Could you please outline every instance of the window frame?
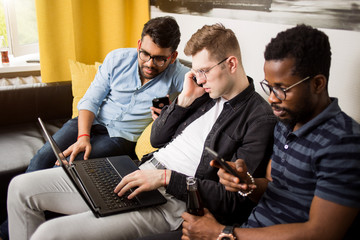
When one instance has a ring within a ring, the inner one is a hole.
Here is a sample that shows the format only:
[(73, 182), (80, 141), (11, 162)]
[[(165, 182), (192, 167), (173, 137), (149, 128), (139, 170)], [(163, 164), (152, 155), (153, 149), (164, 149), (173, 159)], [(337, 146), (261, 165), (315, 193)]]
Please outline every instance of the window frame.
[[(26, 44), (21, 45), (19, 42), (19, 37), (17, 25), (16, 13), (15, 8), (15, 4), (13, 0), (4, 0), (3, 3), (4, 5), (5, 19), (7, 31), (8, 45), (9, 45), (10, 53), (15, 57), (26, 55), (30, 54), (39, 53), (39, 45), (38, 43)], [(34, 4), (35, 4), (35, 0), (34, 0)]]

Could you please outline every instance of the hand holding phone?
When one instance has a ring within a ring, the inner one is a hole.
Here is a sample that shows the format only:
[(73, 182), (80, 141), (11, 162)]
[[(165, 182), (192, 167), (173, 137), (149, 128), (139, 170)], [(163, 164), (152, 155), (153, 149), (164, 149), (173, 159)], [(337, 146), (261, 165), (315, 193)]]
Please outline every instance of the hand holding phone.
[(240, 181), (240, 183), (245, 183), (245, 182), (242, 178), (228, 163), (213, 150), (208, 147), (205, 147), (205, 150), (213, 156), (215, 161), (221, 165), (223, 169), (224, 169), (229, 173), (233, 175), (239, 179)]
[[(170, 104), (169, 98), (166, 95), (165, 97), (155, 98), (152, 100), (153, 107), (156, 108), (161, 109), (165, 106)], [(155, 114), (159, 115), (159, 114), (155, 112)]]
[(203, 86), (202, 84), (198, 84), (197, 81), (197, 80), (196, 76), (193, 76), (192, 78), (196, 85), (200, 87), (204, 87)]

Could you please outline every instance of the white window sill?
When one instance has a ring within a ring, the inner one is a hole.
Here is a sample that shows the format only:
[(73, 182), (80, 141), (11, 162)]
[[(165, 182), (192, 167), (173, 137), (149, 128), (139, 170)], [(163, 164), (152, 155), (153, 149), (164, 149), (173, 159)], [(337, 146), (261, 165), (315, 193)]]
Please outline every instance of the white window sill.
[(0, 74), (3, 73), (26, 72), (29, 71), (40, 71), (40, 63), (38, 62), (30, 62), (32, 63), (26, 62), (30, 60), (35, 60), (39, 61), (39, 54), (28, 54), (30, 55), (26, 55), (14, 58), (11, 54), (9, 57), (9, 64), (4, 64), (6, 65), (0, 63)]

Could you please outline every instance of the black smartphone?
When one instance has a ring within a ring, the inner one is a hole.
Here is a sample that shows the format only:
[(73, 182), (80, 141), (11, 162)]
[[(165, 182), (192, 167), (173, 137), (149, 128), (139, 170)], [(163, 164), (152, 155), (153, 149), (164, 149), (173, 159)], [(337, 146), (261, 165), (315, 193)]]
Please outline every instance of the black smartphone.
[[(166, 95), (165, 97), (155, 98), (152, 100), (153, 107), (161, 109), (166, 105), (169, 105), (170, 103), (169, 99)], [(160, 115), (156, 113), (156, 112), (154, 113), (158, 115)]]
[(195, 82), (197, 86), (202, 87), (204, 86), (202, 84), (198, 84), (197, 81), (196, 76), (193, 76), (192, 78), (194, 82)]
[(205, 147), (205, 150), (212, 155), (217, 162), (229, 173), (233, 175), (238, 178), (239, 178), (240, 182), (241, 183), (245, 183), (238, 173), (231, 167), (230, 166), (223, 158), (218, 155), (218, 153), (208, 147)]

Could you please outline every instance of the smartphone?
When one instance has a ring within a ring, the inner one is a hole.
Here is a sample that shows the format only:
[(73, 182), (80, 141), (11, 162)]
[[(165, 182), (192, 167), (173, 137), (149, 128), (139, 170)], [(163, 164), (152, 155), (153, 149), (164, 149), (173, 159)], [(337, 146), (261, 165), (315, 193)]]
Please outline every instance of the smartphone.
[(218, 155), (218, 153), (208, 147), (205, 147), (205, 149), (209, 154), (213, 156), (216, 161), (229, 173), (239, 178), (240, 182), (241, 183), (245, 183), (238, 173), (231, 167), (230, 166), (223, 158)]
[(203, 86), (202, 84), (198, 84), (197, 81), (196, 76), (193, 76), (192, 78), (196, 85), (200, 87), (204, 87)]
[[(153, 107), (161, 109), (165, 106), (170, 104), (169, 98), (166, 95), (165, 97), (155, 98), (152, 100)], [(154, 113), (158, 115), (160, 115), (156, 113), (156, 112)]]

